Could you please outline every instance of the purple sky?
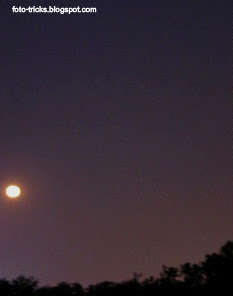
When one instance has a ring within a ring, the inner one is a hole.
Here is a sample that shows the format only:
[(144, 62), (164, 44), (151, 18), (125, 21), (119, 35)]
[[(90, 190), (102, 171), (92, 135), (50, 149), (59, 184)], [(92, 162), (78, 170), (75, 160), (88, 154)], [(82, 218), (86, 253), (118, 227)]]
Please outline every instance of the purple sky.
[[(119, 281), (131, 278), (134, 272), (140, 272), (146, 276), (159, 274), (162, 264), (177, 266), (187, 261), (196, 262), (202, 260), (205, 254), (217, 251), (227, 240), (232, 239), (233, 188), (232, 183), (232, 100), (231, 96), (232, 72), (232, 8), (231, 1), (204, 0), (149, 0), (73, 1), (13, 0), (0, 2), (0, 185), (1, 189), (0, 210), (0, 277), (12, 278), (22, 274), (36, 277), (42, 284), (55, 284), (61, 281), (78, 282), (85, 286), (106, 280)], [(11, 5), (28, 5), (97, 6), (98, 15), (73, 15), (11, 14)], [(5, 186), (14, 181), (22, 187), (22, 197), (16, 201), (7, 200), (4, 195)]]

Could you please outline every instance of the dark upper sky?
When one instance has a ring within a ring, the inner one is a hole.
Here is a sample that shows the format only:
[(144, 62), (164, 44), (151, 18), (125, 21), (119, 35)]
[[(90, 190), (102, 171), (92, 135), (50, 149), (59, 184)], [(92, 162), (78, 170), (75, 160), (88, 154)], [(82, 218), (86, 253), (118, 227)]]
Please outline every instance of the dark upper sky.
[[(62, 0), (33, 0), (9, 1), (3, 0), (0, 4), (0, 183), (1, 190), (0, 209), (0, 277), (12, 278), (20, 274), (36, 276), (42, 284), (54, 284), (59, 281), (80, 282), (83, 286), (106, 280), (120, 281), (130, 278), (134, 272), (157, 276), (163, 265), (178, 265), (187, 261), (196, 262), (202, 259), (205, 253), (215, 251), (233, 235), (232, 226), (232, 106), (231, 95), (232, 73), (231, 31), (232, 23), (232, 1), (198, 0), (103, 0)], [(12, 5), (97, 6), (97, 15), (11, 14)], [(20, 184), (23, 192), (21, 199), (14, 201), (7, 200), (4, 195), (6, 185), (13, 182)]]

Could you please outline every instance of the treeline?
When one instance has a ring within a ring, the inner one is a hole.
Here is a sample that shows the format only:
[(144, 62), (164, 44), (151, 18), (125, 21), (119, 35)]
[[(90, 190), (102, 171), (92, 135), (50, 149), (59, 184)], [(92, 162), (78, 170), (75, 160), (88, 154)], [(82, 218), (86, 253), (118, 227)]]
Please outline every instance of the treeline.
[(222, 246), (218, 253), (209, 254), (205, 256), (204, 261), (197, 264), (186, 263), (178, 267), (169, 267), (163, 266), (159, 278), (151, 277), (141, 280), (142, 275), (138, 274), (134, 274), (132, 279), (118, 283), (106, 281), (88, 287), (84, 289), (79, 283), (69, 283), (63, 282), (59, 283), (55, 286), (41, 287), (38, 286), (38, 281), (32, 277), (19, 276), (11, 281), (4, 279), (0, 279), (0, 295), (3, 296), (118, 296), (125, 295), (142, 296), (163, 295), (168, 292), (177, 293), (185, 295), (191, 294), (199, 295), (203, 293), (214, 293), (219, 292), (220, 295), (225, 295), (224, 291), (233, 292), (233, 241), (229, 241)]

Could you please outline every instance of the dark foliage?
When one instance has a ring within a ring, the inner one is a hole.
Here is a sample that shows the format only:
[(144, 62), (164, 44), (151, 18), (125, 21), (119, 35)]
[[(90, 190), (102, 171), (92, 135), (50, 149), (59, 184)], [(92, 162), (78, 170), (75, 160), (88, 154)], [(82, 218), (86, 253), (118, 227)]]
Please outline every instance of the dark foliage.
[(182, 295), (199, 295), (209, 293), (218, 292), (223, 295), (225, 292), (232, 293), (233, 289), (233, 241), (229, 241), (220, 249), (219, 253), (215, 253), (206, 255), (204, 261), (197, 264), (185, 263), (178, 268), (174, 267), (169, 267), (163, 266), (159, 278), (149, 277), (140, 282), (141, 274), (134, 274), (132, 279), (118, 283), (110, 282), (106, 281), (95, 285), (91, 285), (85, 289), (78, 283), (71, 284), (64, 282), (59, 283), (55, 286), (51, 287), (38, 287), (38, 282), (32, 277), (27, 278), (22, 275), (11, 281), (4, 279), (0, 279), (0, 295), (3, 296), (110, 296), (127, 295), (142, 296), (167, 295), (168, 292), (176, 292)]

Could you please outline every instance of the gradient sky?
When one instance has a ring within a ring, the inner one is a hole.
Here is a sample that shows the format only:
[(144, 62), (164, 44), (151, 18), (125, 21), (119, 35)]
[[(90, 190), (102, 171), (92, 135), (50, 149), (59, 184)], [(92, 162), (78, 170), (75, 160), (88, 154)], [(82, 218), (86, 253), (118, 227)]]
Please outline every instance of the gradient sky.
[[(213, 0), (110, 0), (62, 0), (33, 0), (9, 1), (3, 0), (0, 4), (0, 137), (0, 277), (12, 278), (22, 274), (36, 277), (42, 284), (55, 284), (61, 281), (78, 282), (85, 286), (106, 280), (119, 281), (130, 279), (135, 271), (147, 276), (158, 276), (163, 263), (169, 266), (201, 261), (205, 254), (217, 251), (233, 235), (232, 222), (233, 201), (232, 168), (232, 32), (232, 2)], [(28, 5), (97, 6), (98, 15), (73, 15), (11, 14), (11, 5)], [(6, 199), (4, 192), (6, 186), (13, 182), (20, 184), (23, 193), (21, 198), (16, 201)]]

